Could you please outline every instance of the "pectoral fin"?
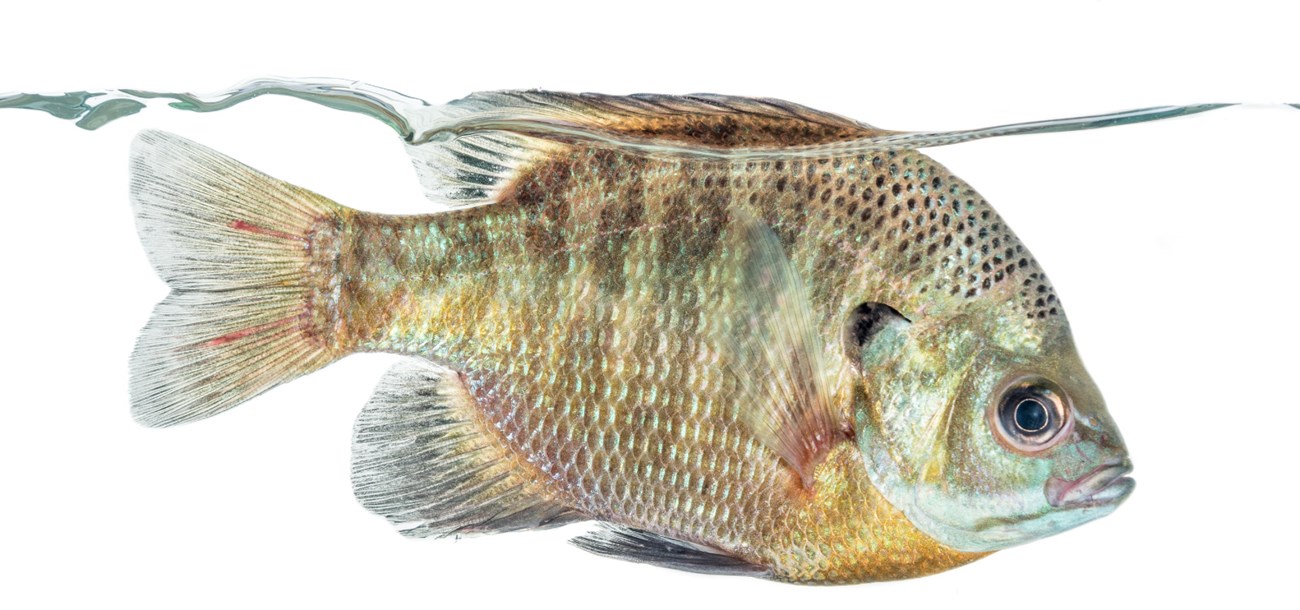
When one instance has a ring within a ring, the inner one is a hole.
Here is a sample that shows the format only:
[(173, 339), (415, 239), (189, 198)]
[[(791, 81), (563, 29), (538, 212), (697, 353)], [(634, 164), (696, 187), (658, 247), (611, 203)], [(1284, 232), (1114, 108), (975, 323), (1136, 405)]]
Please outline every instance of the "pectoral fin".
[(780, 240), (771, 229), (752, 219), (741, 218), (736, 225), (735, 270), (723, 322), (717, 327), (727, 329), (719, 342), (727, 367), (737, 378), (742, 417), (757, 437), (776, 452), (798, 475), (806, 488), (811, 488), (813, 469), (833, 444), (845, 438), (846, 425), (834, 407), (822, 347), (824, 342), (818, 336), (805, 284), (782, 249)]

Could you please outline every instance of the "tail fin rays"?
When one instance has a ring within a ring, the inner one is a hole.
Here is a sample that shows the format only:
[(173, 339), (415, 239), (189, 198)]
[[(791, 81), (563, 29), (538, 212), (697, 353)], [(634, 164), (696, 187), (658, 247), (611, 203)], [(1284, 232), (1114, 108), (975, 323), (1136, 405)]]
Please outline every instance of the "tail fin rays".
[(320, 368), (351, 350), (338, 344), (324, 307), (333, 278), (328, 277), (328, 260), (346, 210), (324, 197), (264, 175), (212, 150), (171, 134), (146, 130), (137, 139), (131, 155), (131, 195), (141, 238), (151, 262), (174, 291), (157, 306), (132, 355), (130, 385), (133, 417), (147, 426), (168, 426), (214, 415), (284, 382)]

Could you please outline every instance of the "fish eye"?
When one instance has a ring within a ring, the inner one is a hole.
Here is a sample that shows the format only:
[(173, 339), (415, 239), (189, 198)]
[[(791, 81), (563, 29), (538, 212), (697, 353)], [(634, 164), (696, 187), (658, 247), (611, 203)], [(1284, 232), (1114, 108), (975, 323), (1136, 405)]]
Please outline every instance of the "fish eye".
[(992, 427), (999, 440), (1009, 448), (1020, 453), (1035, 454), (1051, 448), (1068, 435), (1062, 433), (1071, 425), (1070, 410), (1063, 392), (1054, 384), (1047, 380), (1039, 378), (1021, 378), (1008, 385), (1001, 393), (995, 408), (990, 412)]

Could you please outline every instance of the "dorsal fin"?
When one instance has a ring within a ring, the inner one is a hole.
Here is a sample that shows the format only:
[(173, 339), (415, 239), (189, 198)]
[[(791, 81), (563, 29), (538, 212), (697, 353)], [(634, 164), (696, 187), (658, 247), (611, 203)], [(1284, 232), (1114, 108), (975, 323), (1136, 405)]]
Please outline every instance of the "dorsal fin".
[(436, 204), (445, 208), (464, 208), (497, 203), (502, 192), (510, 186), (523, 170), (564, 146), (559, 143), (506, 131), (491, 130), (471, 133), (440, 142), (406, 146), (427, 197)]
[(479, 92), (441, 107), (427, 130), (411, 138), (407, 147), (427, 196), (440, 206), (460, 208), (495, 203), (521, 171), (576, 140), (605, 139), (649, 148), (670, 146), (718, 150), (829, 144), (891, 134), (853, 120), (780, 100), (704, 94), (680, 96), (649, 94), (626, 96), (538, 91)]
[(676, 95), (640, 94), (626, 96), (529, 90), (480, 92), (439, 107), (412, 108), (406, 143), (428, 198), (442, 207), (465, 207), (491, 204), (530, 163), (580, 141), (651, 154), (666, 154), (727, 160), (861, 154), (871, 151), (915, 149), (1008, 135), (1070, 131), (1149, 121), (1212, 110), (1221, 104), (1150, 108), (1116, 113), (955, 131), (911, 132), (881, 129), (845, 117), (777, 99), (707, 94)]
[(768, 227), (750, 218), (740, 217), (735, 230), (737, 267), (724, 314), (731, 322), (717, 325), (729, 333), (718, 343), (724, 351), (724, 360), (738, 381), (743, 418), (757, 437), (775, 451), (799, 476), (805, 488), (811, 488), (814, 467), (832, 446), (845, 437), (846, 422), (838, 415), (832, 401), (827, 369), (805, 286), (784, 251), (777, 235)]
[(780, 146), (806, 146), (860, 139), (892, 133), (840, 116), (777, 99), (705, 94), (679, 95), (645, 94), (618, 96), (590, 93), (531, 91), (480, 92), (450, 103), (441, 110), (446, 118), (425, 134), (443, 131), (462, 133), (485, 130), (505, 130), (517, 133), (553, 135), (561, 128), (600, 133), (622, 140), (641, 140), (725, 148)]

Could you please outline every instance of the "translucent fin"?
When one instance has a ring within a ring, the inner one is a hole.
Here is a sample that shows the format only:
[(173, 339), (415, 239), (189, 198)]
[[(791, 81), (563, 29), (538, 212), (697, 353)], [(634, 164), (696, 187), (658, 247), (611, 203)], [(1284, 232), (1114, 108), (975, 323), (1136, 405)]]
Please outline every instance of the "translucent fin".
[(304, 306), (301, 289), (235, 290), (221, 293), (173, 292), (155, 308), (153, 316), (142, 332), (132, 356), (130, 388), (133, 417), (143, 425), (163, 427), (205, 418), (233, 407), (281, 383), (323, 367), (338, 357), (336, 351), (314, 339), (312, 329), (304, 328), (301, 316)]
[(343, 208), (320, 196), (261, 174), (215, 151), (170, 134), (148, 130), (137, 137), (131, 155), (131, 195), (140, 237), (151, 262), (174, 291), (157, 306), (132, 355), (130, 388), (134, 418), (148, 426), (166, 426), (207, 417), (230, 408), (278, 384), (319, 368), (349, 351), (335, 344), (320, 304), (332, 278), (313, 268), (313, 250), (329, 242)]
[(411, 144), (420, 144), (481, 130), (498, 130), (562, 141), (595, 140), (652, 153), (721, 158), (807, 157), (941, 146), (992, 137), (1085, 130), (1166, 119), (1209, 111), (1234, 104), (1202, 104), (1156, 107), (1087, 116), (1020, 123), (966, 130), (901, 132), (881, 129), (838, 116), (779, 100), (703, 94), (680, 96), (641, 94), (626, 97), (537, 91), (480, 92), (425, 114)]
[(369, 510), (387, 518), (404, 536), (429, 537), (547, 528), (586, 518), (552, 499), (542, 483), (527, 476), (528, 468), (490, 436), (494, 433), (477, 416), (477, 404), (456, 372), (414, 358), (394, 366), (384, 377), (357, 420), (354, 431), (352, 480), (357, 498)]
[(408, 149), (428, 199), (443, 207), (467, 207), (494, 203), (522, 169), (578, 140), (606, 139), (621, 146), (630, 143), (656, 150), (658, 146), (703, 145), (726, 148), (744, 146), (803, 144), (849, 140), (883, 132), (851, 120), (779, 100), (713, 95), (674, 96), (643, 94), (623, 97), (586, 93), (579, 94), (541, 91), (479, 92), (426, 113), (411, 124), (425, 128), (410, 139)]
[(726, 575), (770, 576), (771, 571), (766, 567), (748, 562), (722, 551), (641, 530), (606, 523), (602, 523), (600, 529), (575, 538), (571, 542), (578, 547), (598, 555), (674, 569), (700, 573)]
[(880, 129), (853, 120), (779, 100), (703, 94), (680, 96), (645, 94), (617, 96), (538, 91), (481, 92), (424, 113), (410, 124), (424, 127), (408, 140), (408, 149), (428, 198), (443, 207), (461, 207), (494, 203), (519, 170), (572, 142), (591, 141), (645, 153), (728, 159), (814, 157), (939, 146), (998, 136), (1080, 130), (1163, 119), (1215, 109), (1225, 105), (1171, 106), (1084, 117), (1024, 123), (969, 130), (934, 132), (899, 132)]
[(739, 218), (736, 229), (738, 272), (730, 289), (731, 323), (716, 326), (731, 329), (718, 343), (724, 348), (724, 361), (738, 379), (745, 420), (759, 437), (798, 473), (805, 486), (811, 488), (814, 467), (832, 445), (843, 439), (847, 423), (841, 421), (832, 404), (822, 350), (805, 285), (784, 253), (778, 237), (768, 227), (750, 218)]
[(334, 229), (343, 208), (322, 196), (267, 176), (211, 149), (175, 135), (158, 131), (143, 131), (135, 140), (131, 155), (131, 195), (138, 231), (150, 260), (162, 278), (176, 289), (212, 291), (282, 285), (304, 281), (310, 259), (306, 250), (312, 239)]
[(535, 161), (562, 147), (557, 143), (504, 131), (485, 131), (468, 134), (446, 141), (407, 146), (420, 181), (429, 199), (443, 208), (460, 208), (495, 203), (520, 171)]
[(809, 145), (850, 140), (889, 133), (844, 117), (776, 99), (704, 94), (680, 95), (640, 94), (627, 96), (530, 90), (480, 92), (450, 103), (439, 110), (443, 114), (426, 127), (426, 131), (413, 137), (412, 143), (422, 143), (440, 132), (463, 133), (482, 130), (503, 130), (526, 134), (553, 134), (574, 131), (605, 134), (620, 140), (638, 140), (729, 148)]
[(850, 145), (852, 150), (892, 150), (936, 147), (995, 137), (1090, 130), (1102, 128), (1156, 121), (1196, 114), (1231, 106), (1236, 104), (1215, 103), (1174, 106), (1162, 106), (1095, 115), (1018, 123), (969, 130), (901, 132), (885, 135)]

